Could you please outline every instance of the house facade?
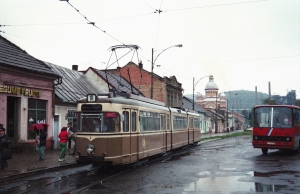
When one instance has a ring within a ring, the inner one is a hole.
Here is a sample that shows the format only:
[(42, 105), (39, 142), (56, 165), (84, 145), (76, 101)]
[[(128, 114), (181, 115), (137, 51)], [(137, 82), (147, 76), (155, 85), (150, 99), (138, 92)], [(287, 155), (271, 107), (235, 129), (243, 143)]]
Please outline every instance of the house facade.
[(6, 134), (10, 137), (11, 141), (10, 145), (12, 149), (23, 148), (35, 143), (36, 133), (32, 130), (31, 125), (38, 123), (47, 123), (47, 129), (48, 135), (46, 145), (46, 149), (52, 149), (54, 144), (53, 137), (53, 122), (55, 99), (55, 87), (61, 83), (61, 77), (57, 74), (48, 66), (43, 62), (33, 57), (20, 48), (1, 36), (0, 37), (0, 111), (0, 122), (6, 129)]
[(178, 82), (175, 76), (167, 77), (161, 77), (155, 74), (154, 73), (152, 77), (152, 73), (147, 71), (148, 70), (143, 69), (143, 64), (141, 63), (138, 65), (132, 62), (130, 62), (123, 67), (119, 67), (116, 69), (112, 69), (106, 70), (113, 74), (118, 75), (123, 77), (142, 93), (145, 97), (153, 99), (164, 103), (168, 106), (173, 107), (182, 107), (182, 95), (183, 91), (182, 84)]

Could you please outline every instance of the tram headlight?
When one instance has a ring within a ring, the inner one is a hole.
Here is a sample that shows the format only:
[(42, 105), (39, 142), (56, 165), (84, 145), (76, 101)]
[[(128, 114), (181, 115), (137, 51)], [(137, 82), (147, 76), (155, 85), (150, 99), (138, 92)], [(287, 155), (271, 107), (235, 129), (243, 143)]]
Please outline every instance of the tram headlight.
[(286, 137), (286, 140), (287, 142), (290, 141), (290, 137)]
[(90, 154), (94, 151), (94, 146), (92, 144), (88, 144), (87, 148), (86, 149), (87, 153)]
[(258, 138), (258, 136), (254, 136), (254, 139), (257, 140)]

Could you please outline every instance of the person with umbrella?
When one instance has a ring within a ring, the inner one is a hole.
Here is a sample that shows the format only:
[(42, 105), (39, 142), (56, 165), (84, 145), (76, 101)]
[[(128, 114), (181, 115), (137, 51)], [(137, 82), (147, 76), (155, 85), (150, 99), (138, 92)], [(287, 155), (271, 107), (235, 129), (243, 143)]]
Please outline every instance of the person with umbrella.
[(46, 143), (47, 134), (45, 125), (43, 129), (37, 129), (35, 126), (35, 131), (37, 134), (37, 140), (38, 140), (36, 144), (36, 150), (39, 154), (39, 160), (42, 161), (44, 160), (44, 155)]

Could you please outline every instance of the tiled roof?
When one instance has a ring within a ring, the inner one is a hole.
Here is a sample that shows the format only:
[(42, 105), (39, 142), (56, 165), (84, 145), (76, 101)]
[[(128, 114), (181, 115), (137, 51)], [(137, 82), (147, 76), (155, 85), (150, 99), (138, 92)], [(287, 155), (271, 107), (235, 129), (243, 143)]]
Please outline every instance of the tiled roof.
[[(192, 99), (188, 98), (184, 96), (183, 97), (183, 108), (190, 109), (188, 110), (193, 110), (193, 103)], [(205, 113), (206, 113), (206, 110), (205, 110), (201, 107), (195, 102), (194, 103), (194, 110), (198, 112)]]
[[(107, 73), (105, 73), (105, 70), (100, 70), (92, 68), (105, 80), (108, 80), (108, 83), (113, 87), (117, 90), (115, 91), (121, 92), (130, 93), (141, 96), (144, 96), (140, 91), (131, 84), (125, 79), (121, 76), (113, 74), (107, 72)], [(106, 75), (106, 74), (107, 74), (107, 78)]]
[(55, 73), (59, 74), (62, 78), (62, 84), (56, 86), (55, 89), (55, 94), (62, 102), (73, 103), (74, 103), (81, 98), (86, 97), (87, 94), (94, 93), (99, 94), (104, 92), (99, 89), (94, 87), (88, 80), (85, 75), (81, 72), (76, 71), (47, 62), (44, 62), (48, 65), (53, 69)]
[(58, 78), (59, 76), (48, 66), (42, 61), (39, 60), (30, 55), (25, 51), (11, 42), (7, 40), (7, 39), (0, 35), (0, 65), (8, 66), (21, 69), (24, 70), (38, 73), (53, 76)]

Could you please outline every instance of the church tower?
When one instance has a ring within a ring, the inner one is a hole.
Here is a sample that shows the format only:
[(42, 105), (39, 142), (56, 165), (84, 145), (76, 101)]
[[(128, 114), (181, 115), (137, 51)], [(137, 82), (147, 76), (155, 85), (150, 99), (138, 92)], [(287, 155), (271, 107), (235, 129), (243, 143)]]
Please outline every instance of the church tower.
[(197, 103), (198, 104), (208, 110), (209, 109), (213, 109), (226, 110), (226, 97), (224, 93), (218, 94), (219, 89), (216, 83), (215, 83), (213, 75), (210, 75), (209, 77), (209, 81), (206, 85), (205, 90), (205, 96), (202, 95), (198, 96), (196, 101)]

